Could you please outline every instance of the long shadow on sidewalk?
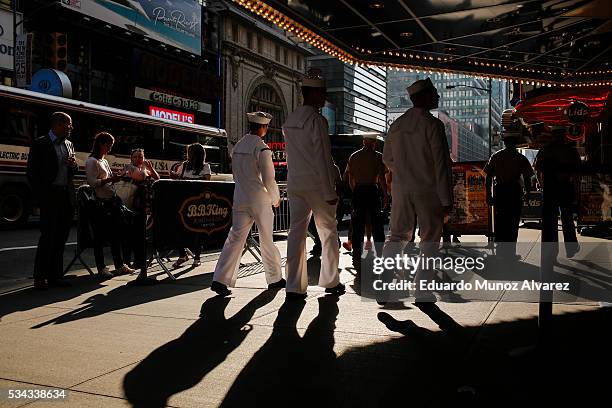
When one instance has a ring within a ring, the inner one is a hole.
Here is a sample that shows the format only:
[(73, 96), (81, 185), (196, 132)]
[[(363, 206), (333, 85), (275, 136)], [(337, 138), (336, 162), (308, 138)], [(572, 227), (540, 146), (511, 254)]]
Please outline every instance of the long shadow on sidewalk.
[(337, 393), (336, 358), (334, 351), (334, 335), (335, 323), (338, 315), (337, 296), (328, 295), (318, 298), (319, 314), (311, 322), (301, 338), (295, 326), (305, 305), (305, 301), (285, 302), (278, 313), (271, 336), (261, 348), (254, 355), (236, 379), (220, 406), (225, 407), (277, 407), (298, 406), (302, 407), (335, 406), (340, 399)]
[(115, 288), (104, 294), (97, 294), (86, 299), (81, 306), (62, 315), (33, 326), (33, 329), (39, 328), (53, 324), (61, 324), (87, 318), (92, 318), (107, 313), (128, 308), (133, 306), (170, 298), (181, 295), (201, 290), (209, 287), (212, 280), (212, 274), (196, 275), (174, 281), (167, 279), (162, 280), (160, 284), (152, 286), (143, 286), (145, 287), (123, 285)]
[(125, 376), (123, 383), (124, 392), (129, 402), (135, 407), (152, 408), (165, 407), (171, 396), (194, 386), (198, 383), (244, 341), (250, 331), (248, 324), (256, 310), (271, 302), (277, 294), (272, 291), (264, 291), (253, 299), (238, 312), (228, 319), (225, 318), (224, 313), (230, 299), (218, 296), (208, 299), (202, 306), (200, 319), (193, 324), (178, 338), (156, 349)]
[(84, 293), (92, 292), (103, 287), (101, 280), (85, 275), (75, 277), (70, 277), (69, 281), (74, 286), (65, 288), (54, 288), (43, 291), (39, 291), (31, 287), (14, 291), (0, 295), (0, 322), (4, 316), (18, 312), (31, 310), (36, 308), (69, 300), (80, 296)]

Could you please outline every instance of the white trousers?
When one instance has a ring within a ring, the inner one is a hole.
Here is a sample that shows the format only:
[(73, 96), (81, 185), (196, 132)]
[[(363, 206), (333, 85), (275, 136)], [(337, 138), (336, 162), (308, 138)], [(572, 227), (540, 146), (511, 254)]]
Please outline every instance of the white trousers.
[(306, 257), (306, 241), (308, 224), (313, 213), (316, 226), (322, 244), (321, 265), (318, 285), (322, 287), (331, 288), (339, 285), (339, 274), (338, 270), (339, 258), (338, 237), (336, 215), (336, 205), (330, 205), (316, 192), (288, 192), (290, 211), (290, 228), (288, 236), (286, 273), (287, 281), (286, 292), (306, 293), (308, 285), (308, 275)]
[[(418, 221), (420, 235), (419, 252), (424, 256), (433, 256), (437, 252), (444, 225), (444, 209), (436, 193), (393, 193), (389, 231), (383, 250), (383, 257), (393, 257), (402, 253), (408, 241), (412, 239), (415, 232), (415, 215)], [(416, 280), (429, 279), (433, 272), (420, 269), (417, 273)]]
[(225, 242), (214, 272), (213, 280), (232, 287), (234, 286), (237, 278), (241, 256), (250, 230), (254, 221), (257, 226), (259, 234), (259, 241), (267, 284), (278, 282), (282, 278), (280, 253), (273, 241), (273, 211), (271, 206), (262, 206), (234, 209), (232, 216), (232, 226)]

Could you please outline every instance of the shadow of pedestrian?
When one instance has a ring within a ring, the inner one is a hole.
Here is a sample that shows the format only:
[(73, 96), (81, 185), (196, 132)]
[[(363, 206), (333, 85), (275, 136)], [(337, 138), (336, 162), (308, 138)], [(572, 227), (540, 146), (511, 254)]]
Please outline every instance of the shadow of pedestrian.
[(216, 367), (245, 340), (251, 329), (248, 323), (252, 318), (256, 310), (271, 302), (277, 294), (273, 291), (264, 291), (253, 299), (231, 318), (226, 319), (224, 313), (230, 298), (216, 296), (207, 300), (202, 306), (200, 319), (193, 324), (178, 338), (162, 346), (151, 353), (124, 377), (123, 388), (127, 399), (133, 407), (152, 408), (165, 407), (171, 396), (195, 386), (212, 370)]
[(337, 406), (338, 396), (337, 379), (335, 367), (336, 356), (333, 350), (335, 324), (338, 314), (338, 296), (323, 296), (318, 299), (319, 312), (316, 318), (310, 323), (303, 336), (299, 335), (296, 325), (306, 303), (302, 301), (285, 302), (278, 313), (271, 336), (247, 364), (234, 382), (221, 405), (223, 407), (240, 407), (244, 406), (265, 407), (308, 406)]
[(101, 280), (87, 275), (70, 277), (69, 282), (74, 286), (62, 288), (53, 288), (42, 291), (37, 290), (32, 287), (17, 290), (6, 293), (0, 294), (0, 321), (2, 321), (2, 317), (16, 312), (27, 311), (51, 304), (67, 301), (79, 297), (85, 293), (92, 292), (104, 287)]
[(83, 301), (80, 306), (61, 315), (36, 325), (31, 328), (35, 329), (54, 324), (61, 324), (87, 318), (95, 317), (107, 313), (135, 306), (169, 298), (201, 290), (210, 287), (212, 280), (212, 274), (197, 275), (172, 281), (169, 278), (159, 281), (164, 283), (153, 286), (133, 286), (123, 285), (115, 288), (104, 294), (100, 293), (90, 297)]

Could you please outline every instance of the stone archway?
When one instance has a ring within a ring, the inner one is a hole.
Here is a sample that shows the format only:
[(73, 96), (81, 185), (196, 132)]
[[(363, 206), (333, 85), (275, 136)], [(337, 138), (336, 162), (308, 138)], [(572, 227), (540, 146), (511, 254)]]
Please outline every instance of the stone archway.
[(281, 128), (287, 116), (287, 106), (280, 87), (273, 81), (267, 78), (263, 77), (253, 83), (249, 92), (249, 97), (247, 105), (247, 112), (257, 111), (261, 111), (269, 113), (274, 116), (270, 124), (266, 141), (271, 142), (283, 142), (282, 130)]

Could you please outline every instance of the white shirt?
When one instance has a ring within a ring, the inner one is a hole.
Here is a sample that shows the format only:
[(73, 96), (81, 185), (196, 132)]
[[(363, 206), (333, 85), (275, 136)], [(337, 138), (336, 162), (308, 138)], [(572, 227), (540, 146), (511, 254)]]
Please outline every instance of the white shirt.
[(453, 202), (452, 175), (450, 155), (443, 123), (428, 111), (420, 108), (411, 108), (396, 120), (391, 126), (386, 137), (383, 153), (383, 161), (392, 172), (392, 192), (415, 193), (436, 192), (443, 206), (450, 206)]
[(211, 175), (211, 168), (208, 163), (204, 163), (203, 169), (196, 175), (193, 170), (184, 169), (185, 163), (184, 161), (177, 169), (176, 173), (179, 174), (181, 179), (192, 180), (204, 180), (204, 175)]
[(232, 169), (235, 183), (234, 198), (234, 207), (245, 207), (255, 205), (273, 205), (277, 203), (280, 198), (278, 186), (275, 180), (275, 175), (271, 151), (261, 138), (255, 135), (247, 134), (237, 142), (232, 151)]
[(286, 143), (288, 178), (288, 191), (301, 192), (317, 192), (322, 195), (324, 200), (328, 201), (338, 199), (335, 190), (335, 181), (338, 176), (332, 159), (327, 120), (322, 116), (311, 106), (300, 106), (292, 113), (288, 117), (283, 126), (283, 132)]
[(88, 184), (95, 189), (95, 196), (102, 199), (112, 198), (115, 194), (115, 189), (113, 184), (109, 183), (102, 185), (102, 180), (109, 178), (113, 175), (112, 171), (106, 159), (97, 159), (91, 156), (86, 159), (85, 165)]

